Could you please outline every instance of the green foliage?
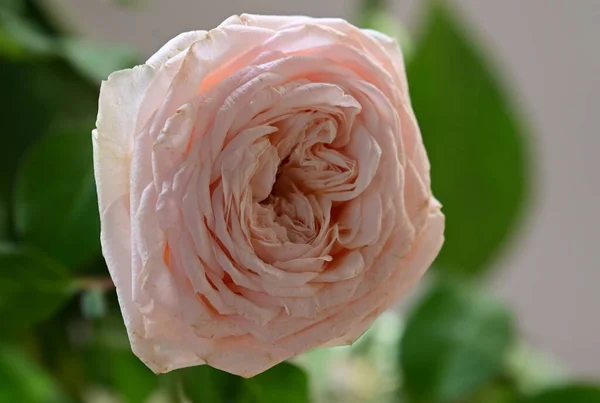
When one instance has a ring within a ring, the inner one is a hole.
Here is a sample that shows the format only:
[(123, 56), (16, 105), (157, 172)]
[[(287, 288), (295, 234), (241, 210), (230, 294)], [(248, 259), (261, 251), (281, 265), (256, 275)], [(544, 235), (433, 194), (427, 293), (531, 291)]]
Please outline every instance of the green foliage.
[(471, 39), (441, 1), (433, 1), (421, 39), (416, 43), (413, 55), (407, 67), (412, 101), (422, 132), (432, 167), (432, 185), (435, 196), (442, 202), (447, 219), (445, 244), (436, 262), (444, 270), (473, 275), (482, 273), (510, 235), (522, 209), (529, 177), (526, 153), (526, 139), (514, 112), (509, 104), (497, 78), (479, 49), (474, 46)]
[(24, 15), (24, 2), (15, 0), (2, 0), (8, 2), (0, 6), (0, 57), (16, 61), (24, 59), (40, 57), (55, 58), (63, 58), (70, 63), (84, 77), (95, 83), (107, 78), (111, 72), (136, 65), (137, 56), (130, 47), (119, 45), (107, 45), (88, 40), (75, 37), (62, 37), (46, 31), (41, 27), (50, 25), (48, 21), (36, 21), (37, 15)]
[(546, 390), (534, 396), (523, 399), (518, 403), (600, 403), (600, 385), (584, 384), (573, 384), (571, 385), (561, 386)]
[(25, 158), (17, 179), (16, 190), (15, 220), (18, 233), (27, 243), (34, 245), (68, 266), (74, 268), (89, 260), (100, 253), (99, 231), (100, 227), (93, 171), (91, 136), (87, 129), (60, 131), (44, 137), (36, 144)]
[(38, 253), (33, 251), (4, 244), (0, 244), (0, 315), (2, 322), (3, 334), (5, 335), (45, 319), (54, 313), (74, 291), (74, 285), (63, 266)]
[(242, 378), (227, 373), (204, 365), (202, 366), (193, 367), (177, 370), (176, 374), (180, 377), (184, 394), (188, 398), (193, 402), (212, 403), (226, 403), (235, 402), (240, 393), (242, 385)]
[(137, 57), (129, 47), (124, 46), (106, 45), (87, 40), (76, 38), (68, 38), (62, 41), (62, 53), (83, 76), (87, 77), (94, 82), (99, 82), (106, 79), (112, 72), (126, 68), (136, 64)]
[(284, 362), (253, 378), (245, 379), (220, 371), (205, 365), (187, 368), (176, 371), (177, 375), (181, 378), (184, 395), (194, 403), (278, 403), (282, 402), (297, 403), (310, 403), (307, 375), (301, 369), (294, 365)]
[(479, 293), (467, 286), (452, 282), (440, 282), (422, 299), (409, 317), (401, 343), (401, 354), (400, 361), (404, 376), (406, 394), (411, 398), (410, 402), (453, 402), (470, 395), (487, 382), (501, 374), (506, 355), (515, 335), (515, 331), (511, 316), (507, 310), (495, 301)]
[(296, 403), (306, 403), (310, 402), (307, 376), (301, 369), (294, 365), (284, 362), (261, 374), (249, 379), (245, 379), (243, 383), (243, 392), (239, 403), (277, 403), (281, 402)]
[(3, 0), (3, 1), (0, 5), (0, 12), (5, 12), (13, 14), (21, 14), (24, 8), (24, 0)]
[[(79, 125), (79, 122), (88, 122), (91, 131), (93, 124), (98, 92), (86, 82), (73, 75), (73, 71), (63, 62), (59, 60), (40, 62), (28, 60), (17, 63), (8, 62), (0, 57), (0, 76), (11, 78), (2, 82), (2, 88), (10, 101), (3, 103), (3, 119), (0, 119), (0, 138), (5, 146), (0, 148), (0, 239), (10, 239), (12, 231), (11, 221), (15, 175), (25, 153), (39, 137), (55, 130), (61, 126)], [(60, 160), (61, 155), (55, 157)]]
[(99, 343), (86, 350), (86, 359), (88, 371), (88, 376), (91, 382), (104, 387), (111, 391), (121, 398), (123, 403), (136, 403), (145, 401), (149, 396), (157, 390), (158, 384), (158, 377), (135, 356), (127, 344), (114, 346)]
[[(157, 377), (132, 353), (114, 292), (104, 289), (111, 285), (106, 266), (100, 261), (99, 223), (92, 165), (91, 133), (96, 115), (99, 83), (113, 71), (134, 65), (136, 58), (127, 47), (103, 45), (65, 34), (48, 19), (36, 0), (0, 0), (0, 73), (4, 98), (0, 128), (0, 249), (0, 317), (2, 321), (0, 352), (0, 402), (48, 403), (89, 401), (89, 390), (98, 388), (117, 397), (120, 402), (141, 403), (162, 390), (175, 402), (219, 403), (306, 403), (311, 401), (306, 373), (288, 362), (247, 380), (206, 366), (187, 368)], [(482, 274), (509, 236), (521, 211), (528, 182), (525, 137), (495, 75), (467, 33), (439, 1), (433, 1), (422, 39), (416, 43), (407, 67), (413, 101), (431, 161), (434, 193), (442, 201), (448, 220), (446, 243), (437, 263), (450, 274)], [(527, 367), (505, 365), (516, 334), (511, 316), (501, 305), (460, 281), (439, 281), (411, 312), (400, 346), (400, 360), (391, 359), (396, 353), (398, 328), (384, 330), (389, 339), (368, 333), (354, 351), (354, 358), (365, 361), (377, 354), (379, 361), (398, 362), (403, 372), (401, 390), (396, 393), (395, 372), (386, 386), (404, 403), (507, 403), (600, 402), (598, 387), (589, 385), (563, 386), (532, 395), (556, 379), (545, 375), (538, 380), (542, 364), (532, 365), (528, 355), (516, 361), (528, 361)], [(384, 31), (406, 43), (407, 37), (384, 11), (385, 0), (365, 0), (361, 13), (362, 25)], [(331, 367), (326, 360), (318, 361), (320, 386), (331, 380)], [(105, 278), (80, 278), (91, 271)], [(378, 375), (368, 374), (371, 383)]]
[(4, 344), (0, 344), (0, 402), (37, 403), (65, 403), (67, 402), (60, 392), (58, 387), (54, 382), (50, 375), (40, 368), (38, 364), (15, 346)]
[(17, 15), (12, 8), (4, 9), (0, 8), (0, 55), (12, 59), (17, 59), (29, 58), (37, 56), (47, 56), (51, 54), (53, 50), (53, 45), (52, 40), (45, 35), (33, 24)]
[(488, 383), (464, 400), (464, 403), (517, 403), (521, 397), (521, 391), (511, 382), (506, 382), (502, 380), (495, 380), (494, 382)]

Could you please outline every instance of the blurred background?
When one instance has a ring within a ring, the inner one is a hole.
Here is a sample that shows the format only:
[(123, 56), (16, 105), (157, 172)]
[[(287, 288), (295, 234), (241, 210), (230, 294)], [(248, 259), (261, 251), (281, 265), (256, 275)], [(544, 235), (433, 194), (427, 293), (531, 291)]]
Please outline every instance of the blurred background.
[[(590, 383), (600, 379), (600, 268), (598, 247), (600, 243), (600, 161), (596, 156), (600, 150), (600, 0), (460, 1), (269, 0), (114, 0), (0, 0), (0, 87), (5, 95), (0, 127), (1, 157), (0, 230), (6, 228), (0, 250), (0, 310), (7, 334), (5, 351), (0, 350), (0, 402), (74, 399), (83, 389), (95, 398), (140, 402), (152, 395), (143, 390), (171, 388), (172, 380), (157, 380), (130, 355), (97, 245), (97, 226), (88, 133), (94, 125), (98, 83), (112, 71), (140, 63), (176, 34), (187, 30), (210, 29), (230, 15), (239, 13), (296, 14), (345, 18), (357, 24), (378, 29), (398, 38), (405, 52), (413, 102), (432, 163), (433, 188), (447, 215), (447, 244), (422, 285), (396, 311), (385, 315), (354, 347), (313, 352), (295, 361), (308, 375), (313, 401), (330, 402), (508, 402), (529, 398), (536, 402), (598, 402), (600, 394)], [(272, 397), (195, 399), (186, 379), (213, 378), (206, 388), (235, 381), (202, 369), (179, 380), (191, 401), (282, 401)], [(295, 375), (291, 366), (257, 381), (268, 391), (272, 381)], [(23, 321), (23, 305), (39, 313)], [(41, 266), (35, 277), (22, 269)], [(570, 384), (552, 395), (547, 388)], [(454, 334), (454, 329), (471, 329), (471, 334)], [(38, 387), (47, 394), (25, 394)], [(99, 366), (100, 356), (112, 360)]]

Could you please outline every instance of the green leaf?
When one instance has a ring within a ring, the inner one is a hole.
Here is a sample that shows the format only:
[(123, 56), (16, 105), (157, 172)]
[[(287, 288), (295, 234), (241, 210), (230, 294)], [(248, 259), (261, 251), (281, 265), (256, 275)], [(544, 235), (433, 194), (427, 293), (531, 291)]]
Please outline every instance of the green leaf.
[(148, 368), (132, 353), (130, 348), (126, 348), (107, 346), (98, 346), (89, 350), (86, 355), (90, 370), (90, 379), (107, 387), (121, 397), (123, 403), (133, 403), (144, 402), (151, 394), (155, 392), (158, 386), (158, 377)]
[(8, 58), (17, 60), (28, 57), (35, 56), (50, 56), (54, 54), (55, 49), (55, 45), (52, 39), (41, 31), (37, 26), (26, 19), (19, 16), (10, 8), (6, 9), (0, 7), (0, 55)]
[(4, 344), (0, 344), (0, 402), (38, 403), (65, 402), (64, 398), (50, 376), (42, 370), (39, 366), (20, 350), (13, 346)]
[(445, 244), (436, 262), (438, 267), (464, 274), (479, 274), (483, 272), (511, 234), (522, 210), (529, 181), (529, 168), (525, 134), (495, 72), (479, 49), (472, 43), (473, 35), (460, 29), (460, 25), (441, 1), (430, 1), (431, 7), (421, 40), (416, 43), (413, 55), (407, 67), (412, 101), (421, 129), (432, 167), (432, 185), (434, 194), (442, 202), (447, 219), (446, 238)]
[(404, 385), (406, 392), (414, 402), (451, 402), (474, 393), (486, 382), (499, 375), (503, 367), (508, 350), (513, 340), (515, 331), (511, 316), (506, 309), (493, 300), (477, 293), (466, 286), (451, 282), (437, 284), (417, 306), (407, 322), (406, 329), (401, 341), (401, 354), (400, 361), (404, 376)]
[(99, 233), (99, 218), (93, 172), (92, 150), (90, 130), (83, 129), (62, 131), (43, 137), (35, 146), (26, 157), (18, 175), (16, 187), (15, 219), (17, 230), (26, 242), (41, 249), (54, 258), (68, 266), (74, 268), (88, 261), (100, 253)]
[(308, 384), (308, 379), (303, 370), (296, 366), (286, 362), (283, 362), (261, 374), (243, 381), (243, 389), (241, 402), (246, 403), (278, 403), (282, 402), (293, 403), (307, 403), (310, 401)]
[(299, 368), (291, 364), (284, 362), (257, 376), (247, 379), (232, 375), (205, 365), (176, 370), (176, 374), (180, 377), (184, 394), (194, 403), (278, 403), (282, 402), (295, 403), (305, 403), (309, 402), (308, 380), (306, 374)]
[(526, 393), (536, 393), (558, 384), (564, 383), (564, 379), (568, 379), (568, 371), (553, 358), (547, 354), (532, 347), (522, 340), (511, 348), (506, 365), (506, 370), (510, 377), (516, 381), (520, 390)]
[(0, 148), (0, 239), (8, 239), (12, 237), (12, 223), (14, 194), (13, 190), (17, 168), (24, 154), (36, 139), (60, 126), (78, 124), (93, 126), (97, 108), (98, 90), (76, 76), (72, 70), (63, 62), (56, 60), (42, 62), (31, 60), (22, 61), (18, 63), (4, 61), (0, 56), (0, 76), (8, 78), (2, 82), (2, 90), (10, 96), (10, 102), (3, 103), (3, 117), (0, 121), (0, 139), (4, 146)]
[(183, 391), (186, 397), (190, 399), (192, 403), (238, 403), (238, 397), (241, 391), (242, 385), (242, 378), (230, 374), (213, 368), (206, 365), (198, 366), (181, 369), (176, 371), (177, 376), (181, 379)]
[(0, 4), (0, 12), (6, 12), (17, 15), (22, 13), (24, 9), (25, 5), (25, 0), (3, 0)]
[(521, 394), (517, 386), (510, 382), (500, 382), (498, 381), (487, 384), (475, 393), (462, 401), (465, 403), (518, 403), (521, 396)]
[(14, 331), (43, 320), (52, 315), (73, 293), (74, 287), (64, 267), (36, 252), (17, 248), (4, 244), (0, 244), (0, 316), (2, 320), (2, 328), (8, 331)]
[(523, 403), (600, 403), (600, 385), (584, 384), (574, 384), (570, 385), (562, 386), (547, 390), (536, 395), (522, 400)]
[(137, 62), (137, 57), (131, 48), (120, 45), (107, 45), (87, 40), (76, 38), (70, 38), (62, 41), (63, 54), (82, 75), (97, 83), (106, 79), (112, 72), (123, 69), (133, 67)]
[(9, 238), (10, 230), (10, 222), (9, 205), (8, 198), (6, 197), (4, 192), (0, 188), (0, 240), (5, 240)]
[(87, 322), (90, 326), (90, 337), (82, 348), (83, 352), (82, 357), (84, 364), (88, 386), (102, 387), (119, 396), (122, 403), (134, 403), (143, 402), (158, 389), (158, 377), (134, 355), (131, 349), (124, 324), (120, 315), (106, 315), (102, 319)]

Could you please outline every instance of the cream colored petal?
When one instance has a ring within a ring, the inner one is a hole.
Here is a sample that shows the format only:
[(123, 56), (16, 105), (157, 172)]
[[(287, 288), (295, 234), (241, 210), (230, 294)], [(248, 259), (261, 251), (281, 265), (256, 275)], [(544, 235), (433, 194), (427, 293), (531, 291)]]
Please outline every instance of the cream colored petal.
[(146, 64), (151, 66), (155, 69), (159, 68), (169, 60), (181, 53), (186, 51), (193, 43), (206, 37), (206, 31), (202, 30), (198, 31), (183, 32), (170, 40), (164, 45), (154, 54), (147, 60)]
[(314, 18), (303, 16), (290, 16), (268, 15), (243, 14), (239, 16), (234, 16), (225, 21), (222, 25), (236, 24), (262, 27), (274, 30), (279, 30), (287, 27), (314, 21)]
[(94, 149), (94, 166), (98, 195), (99, 205), (101, 213), (108, 205), (122, 196), (129, 194), (129, 170), (131, 154), (137, 121), (137, 117), (141, 108), (141, 102), (146, 91), (154, 78), (155, 72), (150, 66), (143, 65), (132, 69), (115, 72), (101, 85), (99, 101), (99, 109), (96, 123), (97, 127), (92, 134), (92, 138)]

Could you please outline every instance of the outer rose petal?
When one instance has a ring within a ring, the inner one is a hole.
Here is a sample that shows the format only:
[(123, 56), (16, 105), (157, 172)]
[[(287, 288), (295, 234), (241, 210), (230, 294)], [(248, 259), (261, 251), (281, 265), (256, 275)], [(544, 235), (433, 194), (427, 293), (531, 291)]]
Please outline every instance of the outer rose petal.
[[(172, 58), (204, 35), (203, 31), (182, 34), (170, 41), (145, 64), (132, 69), (115, 72), (101, 86), (98, 117), (92, 138), (94, 157), (94, 166), (101, 220), (101, 242), (104, 256), (112, 278), (116, 286), (120, 305), (134, 352), (141, 357), (145, 357), (145, 363), (157, 372), (166, 371), (164, 365), (154, 362), (152, 358), (157, 353), (150, 342), (141, 337), (144, 328), (143, 319), (132, 297), (131, 245), (130, 212), (129, 208), (130, 198), (130, 168), (134, 135), (139, 130), (140, 122), (148, 119), (150, 106), (143, 103), (149, 90), (154, 84), (155, 94), (162, 92), (156, 82), (157, 72), (167, 60)], [(198, 364), (198, 360), (189, 351), (178, 346), (173, 346), (167, 355), (175, 367)]]
[(97, 128), (93, 133), (95, 171), (101, 215), (109, 204), (124, 195), (129, 195), (129, 161), (137, 120), (131, 118), (138, 115), (143, 97), (154, 77), (155, 72), (150, 66), (142, 65), (129, 70), (119, 71), (111, 75), (107, 81), (102, 84), (100, 94), (98, 118), (96, 124)]

